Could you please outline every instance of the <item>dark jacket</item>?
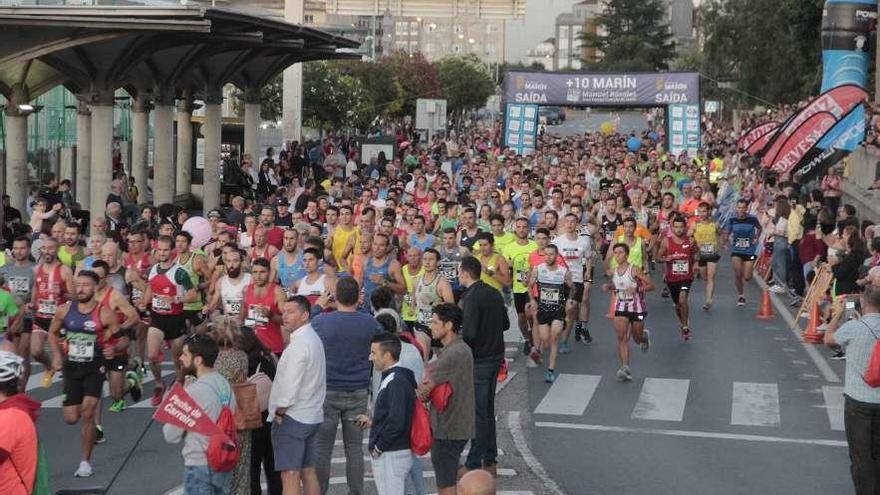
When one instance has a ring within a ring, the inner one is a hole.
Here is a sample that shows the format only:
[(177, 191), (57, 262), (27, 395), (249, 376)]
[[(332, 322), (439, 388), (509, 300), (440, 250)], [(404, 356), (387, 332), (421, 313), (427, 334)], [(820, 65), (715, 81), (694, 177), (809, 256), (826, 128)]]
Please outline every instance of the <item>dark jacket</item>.
[(410, 434), (413, 411), (416, 396), (415, 392), (416, 384), (413, 371), (396, 365), (382, 373), (382, 382), (374, 403), (373, 422), (370, 432), (368, 449), (372, 451), (374, 447), (383, 452), (402, 450), (410, 448)]
[(464, 341), (471, 347), (474, 359), (478, 359), (503, 355), (505, 351), (503, 334), (510, 326), (507, 310), (500, 292), (479, 279), (467, 289), (462, 298), (463, 321), (461, 334)]

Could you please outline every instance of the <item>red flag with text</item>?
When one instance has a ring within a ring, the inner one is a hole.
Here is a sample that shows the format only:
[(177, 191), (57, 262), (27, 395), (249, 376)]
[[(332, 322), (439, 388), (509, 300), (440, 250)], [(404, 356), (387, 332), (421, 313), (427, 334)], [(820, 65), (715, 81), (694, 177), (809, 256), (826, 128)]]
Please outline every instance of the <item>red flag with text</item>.
[(188, 431), (208, 436), (222, 433), (218, 426), (187, 392), (180, 384), (176, 383), (166, 395), (163, 401), (154, 414), (153, 419), (159, 422), (173, 425)]

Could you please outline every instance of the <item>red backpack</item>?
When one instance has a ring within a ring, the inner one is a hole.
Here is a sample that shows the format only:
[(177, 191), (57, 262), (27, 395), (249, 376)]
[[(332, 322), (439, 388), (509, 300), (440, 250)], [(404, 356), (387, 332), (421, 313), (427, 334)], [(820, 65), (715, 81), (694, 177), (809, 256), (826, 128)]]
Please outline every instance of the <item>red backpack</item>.
[[(221, 432), (213, 435), (209, 437), (209, 442), (206, 454), (208, 465), (211, 470), (218, 472), (229, 472), (233, 470), (239, 460), (240, 454), (240, 448), (235, 425), (234, 415), (229, 407), (232, 395), (231, 389), (216, 421), (216, 423)], [(217, 395), (222, 398), (222, 394)]]

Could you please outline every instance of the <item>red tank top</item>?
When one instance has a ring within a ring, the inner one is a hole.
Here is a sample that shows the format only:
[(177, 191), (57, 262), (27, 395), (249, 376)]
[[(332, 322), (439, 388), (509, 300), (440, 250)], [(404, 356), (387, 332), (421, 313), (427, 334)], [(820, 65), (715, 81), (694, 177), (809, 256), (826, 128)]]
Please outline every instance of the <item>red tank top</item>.
[(154, 313), (162, 315), (179, 315), (183, 313), (183, 304), (172, 299), (182, 295), (183, 289), (175, 280), (176, 271), (183, 269), (178, 265), (174, 265), (168, 270), (162, 273), (159, 272), (159, 266), (157, 263), (150, 272), (149, 281), (149, 286), (152, 293), (151, 308)]
[[(99, 303), (96, 313), (97, 320), (100, 322), (100, 308), (105, 307), (112, 310), (110, 302), (114, 290), (112, 287), (108, 287), (106, 292)], [(111, 336), (106, 340), (105, 345), (115, 347), (119, 340), (121, 335), (118, 333)], [(118, 311), (114, 311), (118, 322), (120, 325), (125, 322), (126, 318), (125, 314)], [(120, 352), (118, 350), (115, 355), (126, 355), (125, 351)]]
[(39, 318), (52, 318), (57, 311), (58, 306), (67, 302), (67, 290), (65, 282), (62, 278), (61, 265), (57, 264), (50, 274), (45, 271), (45, 265), (39, 265), (35, 278), (35, 291), (37, 307), (35, 315)]
[[(664, 212), (662, 208), (661, 208), (657, 215), (657, 219), (659, 224), (659, 233), (664, 234), (669, 231), (670, 223), (670, 213)], [(671, 211), (674, 212), (674, 210)]]
[(679, 282), (692, 281), (694, 276), (693, 256), (694, 246), (689, 239), (681, 243), (676, 242), (674, 237), (670, 236), (667, 239), (667, 254), (666, 268), (664, 281), (674, 283)]
[(267, 286), (266, 293), (261, 297), (255, 297), (255, 284), (250, 284), (246, 289), (244, 298), (245, 306), (243, 310), (246, 316), (245, 325), (253, 327), (256, 335), (266, 348), (279, 355), (282, 351), (284, 346), (279, 325), (272, 321), (271, 316), (267, 317), (263, 316), (259, 309), (268, 309), (271, 314), (281, 312), (274, 297), (276, 285), (271, 283)]
[(252, 261), (261, 258), (270, 259), (269, 254), (269, 250), (270, 244), (267, 244), (262, 253), (258, 253), (255, 246), (251, 248), (251, 253), (250, 257)]
[[(123, 264), (126, 270), (134, 270), (141, 278), (146, 279), (151, 265), (150, 254), (144, 253), (139, 259), (135, 259), (132, 255), (128, 254), (124, 257)], [(142, 297), (142, 291), (134, 286), (130, 286), (130, 299), (135, 305)]]

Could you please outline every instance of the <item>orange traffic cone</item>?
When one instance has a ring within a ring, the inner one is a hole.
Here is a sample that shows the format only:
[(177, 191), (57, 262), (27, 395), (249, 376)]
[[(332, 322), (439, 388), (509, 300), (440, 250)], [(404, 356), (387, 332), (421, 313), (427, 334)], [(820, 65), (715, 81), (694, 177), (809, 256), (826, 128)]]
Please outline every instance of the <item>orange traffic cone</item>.
[(820, 324), (820, 312), (818, 303), (814, 303), (811, 309), (808, 325), (803, 334), (803, 340), (808, 343), (819, 344), (824, 341), (824, 335), (820, 333), (817, 329)]
[(771, 320), (774, 316), (770, 299), (770, 295), (769, 291), (766, 286), (763, 290), (762, 300), (759, 311), (756, 315), (757, 318), (763, 320)]
[(617, 303), (616, 293), (612, 293), (610, 300), (610, 304), (609, 306), (608, 313), (604, 316), (607, 318), (613, 318), (615, 313), (616, 301)]

